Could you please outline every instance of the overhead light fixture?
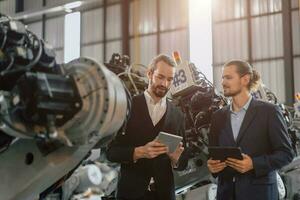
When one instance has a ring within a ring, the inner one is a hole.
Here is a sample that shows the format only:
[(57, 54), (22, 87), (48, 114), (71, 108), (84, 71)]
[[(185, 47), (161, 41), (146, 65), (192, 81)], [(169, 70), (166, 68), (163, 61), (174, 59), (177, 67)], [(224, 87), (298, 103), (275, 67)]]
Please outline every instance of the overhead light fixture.
[(65, 8), (66, 12), (72, 12), (72, 9), (79, 7), (82, 5), (82, 1), (77, 1), (69, 3), (68, 3), (63, 6)]
[(65, 7), (65, 12), (70, 13), (72, 13), (72, 9), (66, 9)]

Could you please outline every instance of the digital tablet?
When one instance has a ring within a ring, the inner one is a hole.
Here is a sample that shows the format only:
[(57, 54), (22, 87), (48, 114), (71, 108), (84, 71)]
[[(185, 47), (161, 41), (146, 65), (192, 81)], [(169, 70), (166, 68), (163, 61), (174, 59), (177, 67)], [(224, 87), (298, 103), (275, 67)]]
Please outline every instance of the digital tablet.
[(169, 153), (171, 153), (175, 151), (178, 145), (179, 145), (183, 138), (180, 136), (175, 135), (164, 132), (160, 132), (158, 136), (157, 135), (156, 140), (163, 144), (167, 146), (169, 150)]
[(241, 151), (242, 150), (238, 147), (234, 147), (226, 146), (228, 147), (214, 146), (210, 146), (209, 148), (208, 146), (209, 156), (214, 160), (218, 160), (225, 161), (228, 157), (237, 159), (242, 160), (243, 158)]

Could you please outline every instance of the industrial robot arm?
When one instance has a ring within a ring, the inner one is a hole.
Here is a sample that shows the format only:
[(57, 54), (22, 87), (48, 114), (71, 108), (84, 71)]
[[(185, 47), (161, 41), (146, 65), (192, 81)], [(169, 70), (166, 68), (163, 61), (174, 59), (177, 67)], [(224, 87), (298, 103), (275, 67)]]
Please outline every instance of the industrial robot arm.
[(0, 164), (0, 174), (1, 178), (0, 191), (0, 199), (15, 199), (30, 200), (39, 198), (40, 194), (62, 184), (62, 180), (67, 179), (86, 157), (94, 146), (103, 143), (121, 128), (128, 112), (128, 99), (123, 85), (119, 78), (104, 66), (88, 58), (80, 58), (65, 64), (57, 64), (55, 60), (55, 54), (52, 48), (34, 34), (27, 30), (23, 24), (4, 15), (0, 14)]

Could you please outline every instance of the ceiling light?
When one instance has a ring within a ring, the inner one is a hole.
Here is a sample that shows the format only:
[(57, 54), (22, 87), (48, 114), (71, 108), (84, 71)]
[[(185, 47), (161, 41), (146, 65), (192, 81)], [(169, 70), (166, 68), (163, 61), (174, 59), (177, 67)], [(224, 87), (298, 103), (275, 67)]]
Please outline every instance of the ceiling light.
[(82, 1), (76, 1), (74, 2), (65, 4), (64, 7), (66, 10), (70, 10), (81, 6), (82, 5)]

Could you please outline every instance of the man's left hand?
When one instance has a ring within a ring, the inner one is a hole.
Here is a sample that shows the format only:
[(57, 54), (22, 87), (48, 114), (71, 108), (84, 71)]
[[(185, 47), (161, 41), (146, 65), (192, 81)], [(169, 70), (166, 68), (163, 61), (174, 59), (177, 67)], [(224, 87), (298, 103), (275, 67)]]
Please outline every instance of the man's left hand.
[(232, 158), (228, 158), (226, 161), (227, 166), (229, 166), (241, 173), (245, 173), (253, 169), (253, 163), (251, 157), (247, 156), (249, 155), (243, 154), (242, 153), (243, 159), (244, 160), (240, 160)]
[(181, 142), (173, 153), (168, 153), (168, 155), (170, 158), (172, 162), (172, 164), (174, 167), (177, 163), (181, 155), (184, 150), (183, 143)]

